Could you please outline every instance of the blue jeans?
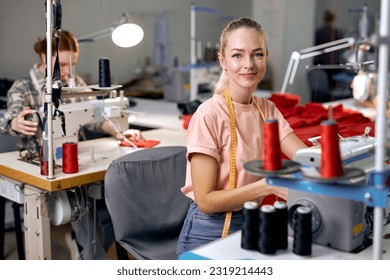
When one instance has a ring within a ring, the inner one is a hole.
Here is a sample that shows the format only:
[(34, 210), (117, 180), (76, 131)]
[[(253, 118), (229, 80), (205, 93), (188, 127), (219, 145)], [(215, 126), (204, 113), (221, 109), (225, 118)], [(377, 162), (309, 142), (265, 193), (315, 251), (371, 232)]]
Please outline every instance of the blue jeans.
[[(180, 234), (176, 253), (179, 255), (185, 252), (215, 240), (221, 238), (226, 215), (226, 212), (209, 214), (205, 214), (200, 211), (195, 203), (191, 202)], [(229, 230), (229, 234), (242, 229), (242, 210), (233, 212)]]

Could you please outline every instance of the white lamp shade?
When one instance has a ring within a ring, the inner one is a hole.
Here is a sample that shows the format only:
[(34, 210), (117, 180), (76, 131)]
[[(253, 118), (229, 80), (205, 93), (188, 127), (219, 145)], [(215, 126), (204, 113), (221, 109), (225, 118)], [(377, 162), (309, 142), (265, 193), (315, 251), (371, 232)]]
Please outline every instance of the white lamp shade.
[(139, 26), (135, 24), (131, 23), (125, 23), (115, 28), (113, 32), (112, 33), (112, 40), (117, 46), (125, 48), (131, 47), (137, 45), (143, 39), (144, 35), (143, 29)]

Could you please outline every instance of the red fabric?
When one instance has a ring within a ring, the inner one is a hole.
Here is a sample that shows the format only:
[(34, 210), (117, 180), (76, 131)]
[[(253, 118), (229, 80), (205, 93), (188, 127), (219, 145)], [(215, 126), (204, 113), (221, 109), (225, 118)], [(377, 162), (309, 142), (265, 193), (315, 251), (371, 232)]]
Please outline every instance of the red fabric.
[(183, 128), (186, 129), (188, 129), (188, 126), (192, 116), (192, 114), (188, 114), (186, 115), (182, 115), (183, 124)]
[[(285, 93), (287, 94), (273, 93), (269, 99), (274, 102), (276, 106), (282, 113), (293, 129), (295, 134), (307, 145), (311, 147), (311, 142), (307, 139), (320, 135), (320, 123), (324, 120), (328, 119), (328, 109), (324, 107), (322, 103), (309, 103), (300, 106), (296, 101), (298, 97), (292, 97), (292, 94)], [(375, 124), (368, 118), (362, 115), (360, 112), (346, 108), (341, 104), (340, 104), (333, 107), (333, 117), (339, 125), (339, 134), (343, 137), (361, 135), (366, 127), (370, 125), (371, 129), (370, 136), (375, 136)]]
[(278, 108), (284, 116), (290, 115), (294, 115), (295, 111), (289, 111), (290, 109), (294, 110), (299, 103), (300, 99), (299, 96), (293, 94), (287, 93), (273, 93), (269, 99), (271, 101), (275, 103), (280, 105), (280, 108)]
[[(150, 148), (155, 146), (159, 144), (161, 142), (157, 140), (145, 140), (143, 141), (131, 141), (139, 148)], [(124, 146), (133, 147), (128, 141), (121, 141), (120, 146)]]

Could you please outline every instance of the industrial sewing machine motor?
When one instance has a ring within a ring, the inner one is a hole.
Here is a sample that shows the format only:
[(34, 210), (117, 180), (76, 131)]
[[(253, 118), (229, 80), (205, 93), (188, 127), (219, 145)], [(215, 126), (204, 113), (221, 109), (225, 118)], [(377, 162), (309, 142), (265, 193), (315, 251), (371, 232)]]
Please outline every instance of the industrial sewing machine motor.
[(366, 247), (368, 241), (368, 231), (366, 218), (367, 210), (363, 202), (331, 197), (323, 195), (316, 194), (294, 190), (289, 190), (288, 206), (289, 208), (289, 227), (288, 231), (290, 236), (293, 236), (294, 212), (300, 206), (309, 206), (312, 210), (312, 242), (339, 250), (349, 252), (357, 251)]
[[(313, 243), (319, 244), (343, 251), (350, 252), (356, 252), (368, 246), (371, 242), (372, 224), (372, 216), (371, 209), (362, 202), (309, 192), (290, 189), (288, 197), (289, 217), (289, 227), (288, 232), (290, 236), (293, 236), (294, 211), (301, 205), (308, 206), (312, 209), (312, 233)], [(368, 136), (369, 128), (365, 132), (362, 136), (356, 136), (340, 139), (340, 152), (343, 166), (348, 167), (356, 167), (362, 170), (367, 174), (374, 170), (374, 161), (376, 142), (374, 137)], [(320, 145), (315, 145), (311, 147), (299, 150), (293, 160), (302, 164), (302, 172), (309, 174), (319, 173), (321, 161), (321, 149)], [(357, 184), (365, 185), (367, 182), (366, 177), (351, 179), (348, 183), (352, 189)], [(389, 214), (387, 208), (385, 217)]]

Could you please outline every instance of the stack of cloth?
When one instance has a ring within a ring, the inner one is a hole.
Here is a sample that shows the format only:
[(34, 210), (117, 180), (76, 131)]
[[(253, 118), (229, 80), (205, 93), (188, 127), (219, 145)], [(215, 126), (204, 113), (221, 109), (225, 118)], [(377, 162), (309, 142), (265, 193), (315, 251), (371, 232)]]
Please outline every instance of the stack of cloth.
[[(274, 93), (270, 96), (269, 100), (275, 103), (276, 107), (278, 108), (289, 123), (295, 133), (306, 145), (310, 146), (313, 144), (307, 139), (321, 135), (320, 134), (320, 123), (323, 121), (328, 119), (328, 108), (321, 103), (311, 102), (304, 105), (299, 105), (300, 100), (299, 96), (287, 93)], [(361, 113), (357, 111), (346, 108), (341, 104), (333, 106), (333, 119), (337, 122), (339, 129), (339, 134), (343, 137), (362, 135), (367, 126), (372, 127), (369, 135), (374, 137), (375, 133), (375, 123)]]

